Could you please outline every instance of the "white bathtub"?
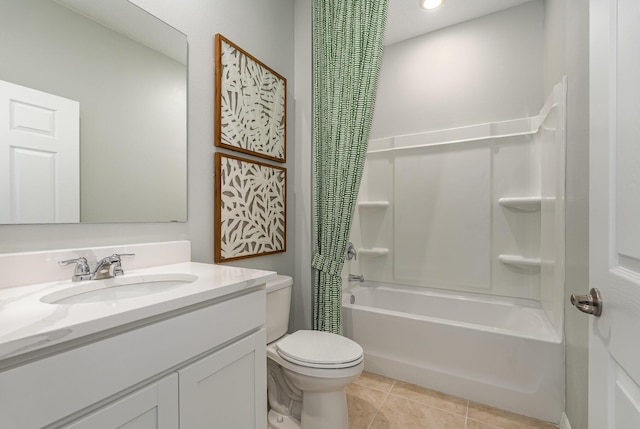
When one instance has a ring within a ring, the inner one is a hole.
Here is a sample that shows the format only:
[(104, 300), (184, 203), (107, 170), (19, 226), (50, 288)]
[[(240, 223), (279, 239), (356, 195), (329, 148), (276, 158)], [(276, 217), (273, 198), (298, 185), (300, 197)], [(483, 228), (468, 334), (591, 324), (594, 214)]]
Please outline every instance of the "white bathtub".
[(421, 288), (366, 282), (345, 291), (343, 295), (343, 314), (344, 335), (359, 343), (364, 349), (366, 370), (489, 405), (548, 421), (558, 422), (564, 409), (564, 349), (561, 335), (554, 331), (543, 310), (533, 301), (489, 297), (460, 293), (449, 293)]

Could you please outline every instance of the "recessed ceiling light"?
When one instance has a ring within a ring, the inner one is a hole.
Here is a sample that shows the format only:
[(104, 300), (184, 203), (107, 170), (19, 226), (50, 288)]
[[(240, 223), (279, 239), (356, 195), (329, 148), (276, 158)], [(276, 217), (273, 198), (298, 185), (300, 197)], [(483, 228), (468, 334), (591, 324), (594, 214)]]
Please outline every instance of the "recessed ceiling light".
[(443, 0), (419, 0), (420, 7), (424, 9), (429, 10), (434, 9), (440, 6), (443, 2)]

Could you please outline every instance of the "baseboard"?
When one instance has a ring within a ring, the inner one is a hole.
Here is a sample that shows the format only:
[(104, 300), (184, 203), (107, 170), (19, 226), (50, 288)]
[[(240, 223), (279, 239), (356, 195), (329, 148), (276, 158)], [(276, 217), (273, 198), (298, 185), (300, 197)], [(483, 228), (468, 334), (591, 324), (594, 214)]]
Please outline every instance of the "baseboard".
[(571, 429), (571, 426), (568, 417), (565, 412), (563, 412), (561, 418), (559, 427), (561, 428), (559, 429)]

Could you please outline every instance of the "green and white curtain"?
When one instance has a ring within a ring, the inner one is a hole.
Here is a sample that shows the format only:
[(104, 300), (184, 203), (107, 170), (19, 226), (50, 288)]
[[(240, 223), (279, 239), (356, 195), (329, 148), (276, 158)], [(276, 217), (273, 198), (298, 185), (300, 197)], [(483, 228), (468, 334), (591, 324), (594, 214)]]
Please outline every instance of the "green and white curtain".
[(315, 246), (312, 265), (315, 269), (314, 310), (314, 329), (338, 333), (342, 333), (341, 312), (341, 275), (356, 200), (365, 161), (382, 57), (384, 32), (387, 14), (387, 0), (313, 0), (313, 166)]

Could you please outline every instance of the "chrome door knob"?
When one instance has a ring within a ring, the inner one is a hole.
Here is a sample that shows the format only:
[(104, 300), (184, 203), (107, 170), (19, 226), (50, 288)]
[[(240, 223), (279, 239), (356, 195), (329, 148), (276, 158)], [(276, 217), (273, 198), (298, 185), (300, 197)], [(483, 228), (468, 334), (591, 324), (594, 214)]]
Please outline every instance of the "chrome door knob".
[(597, 317), (601, 316), (603, 304), (601, 296), (599, 290), (596, 288), (591, 288), (589, 295), (583, 295), (571, 294), (571, 304), (575, 306), (579, 310), (585, 313), (593, 315)]

